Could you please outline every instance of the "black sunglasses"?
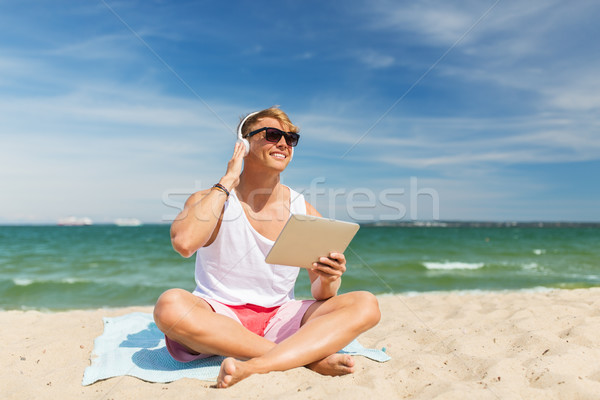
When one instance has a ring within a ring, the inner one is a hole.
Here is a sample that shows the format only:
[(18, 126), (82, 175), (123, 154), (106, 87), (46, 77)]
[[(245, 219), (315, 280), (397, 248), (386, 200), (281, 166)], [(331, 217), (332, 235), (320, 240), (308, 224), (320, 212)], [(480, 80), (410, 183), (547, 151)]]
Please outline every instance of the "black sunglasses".
[(276, 128), (268, 127), (264, 127), (251, 132), (246, 136), (248, 138), (264, 130), (265, 132), (265, 139), (269, 142), (278, 143), (283, 135), (288, 146), (295, 147), (298, 143), (300, 135), (294, 132), (285, 132), (280, 130)]

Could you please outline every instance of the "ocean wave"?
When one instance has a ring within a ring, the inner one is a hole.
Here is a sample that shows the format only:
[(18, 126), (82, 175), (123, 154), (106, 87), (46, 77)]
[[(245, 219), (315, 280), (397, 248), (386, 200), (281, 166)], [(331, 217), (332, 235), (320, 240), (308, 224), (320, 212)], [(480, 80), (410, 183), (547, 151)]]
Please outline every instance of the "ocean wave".
[(482, 268), (484, 265), (484, 263), (476, 263), (454, 262), (424, 262), (423, 264), (426, 269), (431, 270), (473, 270)]
[(91, 282), (91, 280), (78, 278), (65, 278), (60, 280), (61, 283), (73, 284), (78, 283), (86, 283)]
[(11, 280), (13, 281), (13, 283), (18, 286), (28, 286), (35, 282), (33, 281), (35, 280), (23, 278), (15, 278)]
[(538, 270), (539, 266), (537, 263), (533, 262), (531, 263), (527, 263), (522, 265), (522, 268), (525, 270)]
[(29, 286), (33, 284), (66, 284), (87, 283), (92, 281), (86, 279), (67, 277), (69, 278), (64, 278), (59, 280), (45, 279), (40, 279), (18, 278), (13, 278), (12, 281), (14, 285), (19, 286)]
[(546, 253), (546, 250), (544, 249), (534, 249), (533, 252), (535, 255), (541, 255)]

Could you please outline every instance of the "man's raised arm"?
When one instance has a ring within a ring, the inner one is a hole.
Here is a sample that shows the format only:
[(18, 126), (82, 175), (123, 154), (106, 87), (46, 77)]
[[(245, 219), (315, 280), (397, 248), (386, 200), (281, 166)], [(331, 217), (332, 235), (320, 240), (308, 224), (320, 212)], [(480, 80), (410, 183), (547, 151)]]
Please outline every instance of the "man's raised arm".
[[(209, 242), (211, 238), (217, 231), (218, 225), (223, 212), (225, 202), (228, 196), (223, 190), (213, 187), (213, 188), (197, 192), (191, 195), (186, 202), (184, 208), (172, 223), (171, 228), (171, 241), (174, 249), (185, 258), (189, 257)], [(243, 145), (236, 143), (233, 155), (228, 164), (226, 174), (220, 179), (219, 184), (228, 191), (232, 190), (238, 185), (245, 152)]]

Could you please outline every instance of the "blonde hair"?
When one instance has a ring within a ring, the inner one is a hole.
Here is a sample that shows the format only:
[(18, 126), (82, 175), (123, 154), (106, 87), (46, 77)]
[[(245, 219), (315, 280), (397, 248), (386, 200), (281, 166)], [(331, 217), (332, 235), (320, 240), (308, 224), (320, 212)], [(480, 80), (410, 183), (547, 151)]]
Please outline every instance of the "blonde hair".
[[(242, 127), (242, 137), (246, 137), (250, 131), (250, 127), (256, 123), (260, 120), (264, 118), (272, 118), (278, 120), (281, 124), (285, 131), (299, 133), (300, 129), (292, 123), (286, 113), (279, 108), (279, 106), (272, 106), (272, 107), (262, 110), (258, 112), (254, 115), (247, 119)], [(242, 121), (243, 117), (239, 120)]]

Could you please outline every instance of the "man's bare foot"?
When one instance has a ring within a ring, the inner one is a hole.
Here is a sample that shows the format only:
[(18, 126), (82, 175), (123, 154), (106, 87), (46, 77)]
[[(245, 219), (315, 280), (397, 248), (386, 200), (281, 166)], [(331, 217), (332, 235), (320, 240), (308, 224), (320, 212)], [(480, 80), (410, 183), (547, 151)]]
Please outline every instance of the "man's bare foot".
[[(323, 375), (334, 376), (339, 376), (353, 373), (355, 361), (351, 355), (335, 353), (321, 360), (307, 365), (306, 367), (314, 371)], [(246, 362), (240, 361), (234, 358), (229, 357), (222, 362), (216, 385), (217, 388), (225, 388), (229, 387), (253, 374)]]
[(244, 362), (234, 359), (236, 358), (229, 357), (222, 362), (216, 385), (217, 388), (225, 388), (229, 387), (242, 380), (253, 374), (245, 367)]
[(334, 376), (346, 375), (354, 372), (354, 359), (350, 355), (335, 353), (319, 361), (317, 361), (307, 365), (306, 367), (314, 371), (323, 375)]

